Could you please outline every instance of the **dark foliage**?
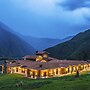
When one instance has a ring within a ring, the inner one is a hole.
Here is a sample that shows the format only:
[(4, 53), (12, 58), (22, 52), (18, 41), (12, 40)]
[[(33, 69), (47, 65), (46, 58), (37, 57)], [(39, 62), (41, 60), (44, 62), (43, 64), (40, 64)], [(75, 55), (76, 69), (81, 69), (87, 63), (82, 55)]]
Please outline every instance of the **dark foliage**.
[(47, 50), (50, 54), (50, 56), (61, 59), (65, 59), (80, 60), (86, 60), (90, 59), (90, 29), (84, 32), (82, 32), (78, 34), (70, 40), (66, 42), (59, 44), (51, 48), (46, 49), (46, 52)]
[(35, 49), (29, 44), (22, 39), (18, 36), (15, 34), (13, 33), (15, 32), (11, 32), (12, 30), (5, 25), (1, 23), (0, 24), (0, 57), (20, 57), (27, 54), (33, 54), (35, 51)]

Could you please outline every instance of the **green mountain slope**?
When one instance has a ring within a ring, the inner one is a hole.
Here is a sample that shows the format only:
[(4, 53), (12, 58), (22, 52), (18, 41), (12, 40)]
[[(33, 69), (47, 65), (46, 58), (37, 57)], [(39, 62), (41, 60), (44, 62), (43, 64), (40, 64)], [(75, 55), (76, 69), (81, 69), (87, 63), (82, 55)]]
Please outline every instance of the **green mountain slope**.
[(84, 32), (82, 32), (78, 34), (70, 40), (66, 42), (62, 43), (50, 48), (46, 49), (46, 52), (47, 50), (50, 54), (50, 56), (61, 59), (73, 59), (71, 60), (75, 59), (79, 59), (82, 60), (80, 59), (86, 60), (90, 59), (90, 29)]
[(28, 54), (34, 54), (35, 53), (35, 49), (29, 44), (22, 39), (18, 36), (12, 32), (9, 31), (11, 31), (10, 28), (9, 28), (5, 25), (2, 23), (0, 23), (0, 57), (21, 57)]

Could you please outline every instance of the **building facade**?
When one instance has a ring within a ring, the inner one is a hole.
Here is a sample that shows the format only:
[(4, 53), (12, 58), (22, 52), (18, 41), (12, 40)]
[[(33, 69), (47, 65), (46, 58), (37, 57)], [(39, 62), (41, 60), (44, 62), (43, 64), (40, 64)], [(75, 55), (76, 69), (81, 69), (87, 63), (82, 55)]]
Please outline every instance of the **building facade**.
[(14, 73), (24, 75), (25, 77), (36, 78), (34, 79), (39, 78), (43, 78), (56, 77), (64, 75), (71, 74), (77, 71), (85, 71), (90, 68), (90, 63), (86, 61), (79, 61), (75, 60), (77, 61), (67, 60), (59, 60), (55, 58), (49, 57), (48, 53), (46, 52), (37, 52), (36, 55), (32, 56), (27, 55), (27, 56), (24, 57), (23, 56), (24, 60), (16, 60), (7, 62), (6, 67), (7, 74), (8, 73), (12, 73), (10, 74)]

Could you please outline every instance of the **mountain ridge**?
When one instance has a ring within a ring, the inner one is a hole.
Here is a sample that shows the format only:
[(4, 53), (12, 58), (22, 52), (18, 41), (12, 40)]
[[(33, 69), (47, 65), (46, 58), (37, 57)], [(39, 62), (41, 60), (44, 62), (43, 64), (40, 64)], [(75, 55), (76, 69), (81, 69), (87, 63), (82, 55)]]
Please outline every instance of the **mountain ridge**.
[(66, 41), (71, 39), (73, 36), (70, 36), (64, 39), (59, 39), (45, 38), (37, 38), (29, 36), (22, 36), (23, 39), (27, 42), (31, 44), (36, 50), (41, 51), (46, 50), (44, 49), (52, 47), (58, 44)]
[(0, 36), (1, 40), (0, 41), (0, 56), (7, 57), (20, 57), (27, 54), (31, 54), (35, 53), (35, 49), (29, 44), (18, 36), (11, 31), (11, 28), (9, 31), (9, 27), (4, 24), (0, 22)]
[(79, 60), (77, 59), (82, 60), (80, 59), (85, 60), (86, 60), (90, 59), (89, 55), (90, 57), (90, 52), (89, 54), (90, 50), (89, 46), (90, 44), (90, 28), (89, 30), (82, 32), (73, 37), (72, 39), (63, 43), (57, 45), (51, 48), (46, 49), (46, 51), (48, 51), (52, 57), (58, 58), (61, 59), (66, 59)]

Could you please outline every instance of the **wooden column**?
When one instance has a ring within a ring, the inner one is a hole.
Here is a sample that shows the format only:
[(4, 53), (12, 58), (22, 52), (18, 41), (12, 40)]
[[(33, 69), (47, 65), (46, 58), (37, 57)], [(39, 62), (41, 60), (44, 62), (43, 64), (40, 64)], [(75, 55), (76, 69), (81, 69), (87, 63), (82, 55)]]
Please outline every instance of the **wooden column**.
[(28, 77), (28, 73), (26, 68), (25, 71), (25, 76)]
[(41, 75), (41, 70), (38, 70), (38, 76), (40, 79)]

